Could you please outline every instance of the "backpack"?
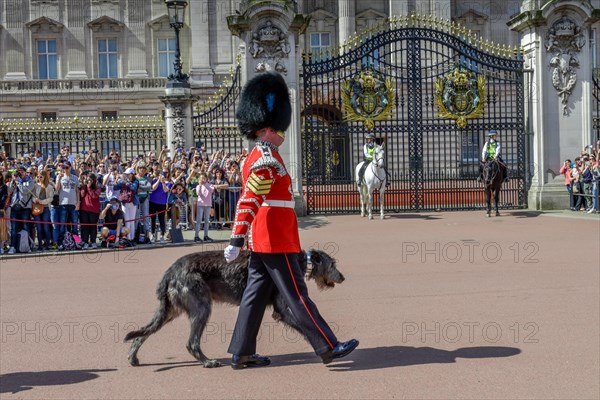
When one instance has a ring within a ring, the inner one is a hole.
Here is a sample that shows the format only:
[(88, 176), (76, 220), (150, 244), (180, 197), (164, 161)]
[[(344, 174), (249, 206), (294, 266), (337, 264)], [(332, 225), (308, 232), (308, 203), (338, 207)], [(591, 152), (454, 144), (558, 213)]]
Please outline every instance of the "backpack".
[(66, 231), (68, 232), (65, 232), (62, 244), (64, 250), (75, 250), (77, 249), (77, 245), (73, 237), (73, 233)]
[(145, 244), (149, 242), (149, 239), (143, 223), (138, 223), (135, 236), (134, 237), (135, 242), (139, 243), (140, 244)]
[(120, 248), (134, 247), (136, 245), (131, 240), (125, 237), (122, 237), (119, 239), (118, 246)]
[(35, 245), (34, 244), (33, 240), (29, 237), (29, 232), (24, 229), (19, 232), (19, 252), (22, 253), (27, 253), (31, 252), (31, 248)]

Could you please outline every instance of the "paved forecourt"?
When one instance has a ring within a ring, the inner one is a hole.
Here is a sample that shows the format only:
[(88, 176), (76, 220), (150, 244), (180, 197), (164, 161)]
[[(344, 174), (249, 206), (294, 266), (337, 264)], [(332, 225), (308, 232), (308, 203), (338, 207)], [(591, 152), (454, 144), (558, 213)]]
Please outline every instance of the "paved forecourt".
[[(387, 215), (385, 221), (349, 216), (303, 218), (301, 236), (304, 248), (316, 247), (334, 254), (347, 281), (331, 290), (320, 293), (312, 282), (307, 283), (312, 297), (341, 340), (359, 338), (360, 346), (350, 356), (328, 366), (321, 365), (306, 342), (265, 315), (257, 351), (272, 358), (272, 366), (235, 372), (229, 366), (206, 370), (185, 351), (189, 322), (182, 316), (148, 339), (139, 353), (141, 367), (129, 367), (127, 360), (128, 343), (121, 342), (126, 332), (149, 322), (157, 306), (155, 288), (165, 270), (178, 256), (210, 247), (202, 245), (0, 259), (0, 318), (1, 322), (0, 391), (1, 399), (70, 399), (93, 398), (133, 399), (252, 398), (599, 398), (599, 307), (600, 221), (597, 216), (505, 211), (501, 217), (486, 218), (482, 212), (465, 212)], [(216, 304), (202, 341), (203, 352), (228, 364), (227, 350), (238, 308)], [(224, 240), (209, 246), (223, 249)]]

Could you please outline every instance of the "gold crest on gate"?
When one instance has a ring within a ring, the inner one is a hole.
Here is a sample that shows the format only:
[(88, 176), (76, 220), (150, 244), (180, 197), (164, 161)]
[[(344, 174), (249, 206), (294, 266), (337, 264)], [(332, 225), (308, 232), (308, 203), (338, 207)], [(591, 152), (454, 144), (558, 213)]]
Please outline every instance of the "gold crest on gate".
[(344, 121), (362, 121), (365, 127), (371, 131), (374, 127), (374, 121), (385, 120), (391, 116), (394, 98), (393, 85), (391, 78), (386, 78), (380, 73), (370, 68), (366, 68), (350, 79), (342, 82), (342, 95), (343, 107), (345, 115)]
[(484, 102), (486, 95), (486, 78), (482, 75), (478, 76), (473, 72), (461, 67), (456, 67), (444, 76), (436, 79), (435, 86), (435, 101), (438, 107), (440, 118), (447, 118), (456, 120), (456, 124), (461, 128), (465, 128), (467, 124), (467, 119), (480, 118), (484, 112)]

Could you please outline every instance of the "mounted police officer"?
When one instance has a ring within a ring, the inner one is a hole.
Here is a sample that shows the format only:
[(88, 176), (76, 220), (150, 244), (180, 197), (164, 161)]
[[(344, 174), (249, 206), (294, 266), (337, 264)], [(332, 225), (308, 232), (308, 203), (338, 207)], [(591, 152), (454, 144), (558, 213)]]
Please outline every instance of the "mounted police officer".
[(279, 148), (285, 140), (285, 131), (290, 124), (292, 111), (286, 82), (278, 73), (268, 72), (256, 76), (247, 83), (242, 93), (237, 116), (241, 136), (257, 141), (245, 160), (242, 169), (242, 191), (237, 207), (230, 243), (224, 250), (225, 259), (230, 262), (237, 258), (242, 247), (247, 246), (251, 253), (248, 269), (247, 285), (241, 301), (237, 320), (228, 352), (232, 354), (232, 369), (270, 365), (270, 358), (256, 354), (256, 340), (268, 300), (275, 287), (282, 294), (301, 331), (325, 364), (349, 354), (359, 345), (355, 339), (345, 342), (339, 342), (330, 327), (321, 316), (315, 304), (310, 300), (299, 263), (300, 245), (291, 178), (279, 153)]
[(363, 147), (364, 162), (359, 171), (359, 176), (358, 185), (360, 186), (363, 184), (364, 174), (365, 171), (370, 162), (372, 162), (376, 149), (380, 147), (375, 141), (375, 136), (371, 133), (366, 134), (366, 142)]
[(500, 169), (503, 177), (503, 181), (508, 181), (508, 177), (507, 168), (505, 164), (500, 155), (501, 147), (500, 143), (497, 140), (497, 131), (492, 129), (487, 134), (488, 138), (483, 147), (481, 157), (481, 161), (479, 167), (479, 174), (478, 181), (483, 181), (483, 168), (486, 162), (495, 159), (499, 162)]

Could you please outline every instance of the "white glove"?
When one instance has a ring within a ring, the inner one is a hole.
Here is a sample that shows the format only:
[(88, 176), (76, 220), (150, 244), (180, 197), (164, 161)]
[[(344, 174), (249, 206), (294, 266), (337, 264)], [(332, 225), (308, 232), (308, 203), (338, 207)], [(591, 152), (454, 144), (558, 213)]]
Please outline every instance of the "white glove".
[(239, 255), (241, 248), (236, 246), (228, 245), (224, 250), (224, 256), (225, 258), (228, 263), (236, 259)]

